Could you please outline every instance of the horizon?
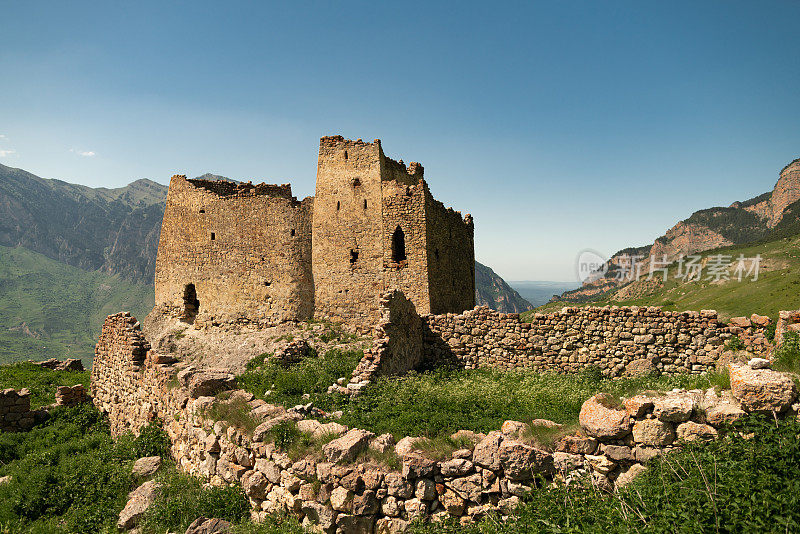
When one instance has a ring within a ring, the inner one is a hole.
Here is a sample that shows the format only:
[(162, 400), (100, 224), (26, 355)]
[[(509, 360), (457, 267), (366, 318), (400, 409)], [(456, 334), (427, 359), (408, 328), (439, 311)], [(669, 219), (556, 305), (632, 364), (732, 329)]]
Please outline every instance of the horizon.
[(8, 6), (1, 27), (6, 41), (0, 56), (6, 82), (0, 92), (0, 163), (51, 179), (111, 189), (145, 178), (166, 185), (173, 174), (199, 175), (208, 172), (246, 181), (291, 184), (298, 198), (314, 195), (317, 142), (324, 135), (381, 140), (387, 157), (422, 162), (433, 195), (446, 205), (474, 216), (476, 259), (510, 281), (560, 281), (571, 278), (579, 250), (593, 248), (608, 256), (627, 247), (648, 244), (697, 210), (747, 200), (772, 189), (783, 166), (800, 155), (800, 138), (791, 113), (800, 103), (797, 91), (800, 38), (791, 27), (800, 10), (795, 2), (640, 5), (634, 2), (488, 6), (468, 3), (456, 12), (445, 5), (361, 6), (347, 9), (328, 5), (305, 6), (195, 3), (188, 7), (153, 4), (95, 6), (80, 2), (68, 5), (31, 3)]

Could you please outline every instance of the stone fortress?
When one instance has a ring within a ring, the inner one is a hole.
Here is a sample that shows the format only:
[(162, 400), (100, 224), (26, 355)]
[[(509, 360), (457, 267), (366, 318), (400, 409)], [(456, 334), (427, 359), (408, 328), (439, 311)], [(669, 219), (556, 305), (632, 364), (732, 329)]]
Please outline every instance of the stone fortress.
[(199, 325), (251, 323), (261, 326), (318, 318), (337, 320), (367, 332), (380, 319), (379, 298), (388, 289), (400, 289), (421, 313), (462, 312), (475, 306), (475, 285), (472, 217), (445, 207), (431, 195), (420, 163), (405, 164), (385, 157), (379, 139), (371, 143), (331, 135), (320, 139), (315, 196), (297, 201), (289, 186), (192, 179), (176, 175), (171, 179), (159, 244), (155, 280), (156, 308)]

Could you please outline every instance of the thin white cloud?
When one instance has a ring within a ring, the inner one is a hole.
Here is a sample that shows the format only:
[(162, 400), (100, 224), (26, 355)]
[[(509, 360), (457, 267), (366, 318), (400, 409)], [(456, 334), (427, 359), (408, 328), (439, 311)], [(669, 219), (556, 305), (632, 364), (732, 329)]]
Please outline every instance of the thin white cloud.
[(3, 158), (16, 154), (16, 150), (10, 149), (6, 149), (8, 150), (0, 150), (0, 158)]
[(2, 134), (0, 134), (0, 140), (6, 140), (8, 139), (6, 135)]
[(70, 153), (71, 152), (83, 157), (93, 157), (97, 154), (93, 151), (81, 151), (74, 149), (70, 149)]

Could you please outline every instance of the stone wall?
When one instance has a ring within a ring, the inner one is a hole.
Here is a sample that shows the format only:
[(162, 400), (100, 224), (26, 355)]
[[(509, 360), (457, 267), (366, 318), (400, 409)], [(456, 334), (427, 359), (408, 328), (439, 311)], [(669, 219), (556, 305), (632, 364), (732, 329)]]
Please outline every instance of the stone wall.
[[(327, 532), (402, 533), (415, 518), (440, 520), (451, 516), (465, 525), (496, 509), (507, 515), (538, 484), (537, 477), (569, 483), (589, 483), (606, 490), (626, 484), (645, 469), (644, 462), (687, 442), (717, 439), (722, 428), (751, 411), (773, 412), (778, 416), (797, 416), (797, 388), (789, 377), (763, 368), (767, 361), (754, 359), (747, 366), (730, 364), (733, 392), (699, 391), (674, 391), (659, 397), (635, 396), (622, 402), (599, 395), (585, 401), (579, 419), (584, 435), (568, 435), (559, 440), (550, 452), (529, 438), (529, 426), (560, 426), (550, 421), (506, 421), (500, 430), (483, 435), (461, 430), (452, 436), (465, 445), (440, 461), (427, 458), (416, 448), (421, 438), (407, 437), (395, 444), (390, 435), (377, 436), (365, 430), (350, 429), (338, 423), (304, 419), (298, 412), (267, 403), (235, 388), (233, 377), (220, 371), (198, 370), (148, 350), (135, 319), (124, 313), (107, 318), (97, 349), (92, 386), (97, 406), (108, 415), (114, 434), (137, 429), (159, 417), (172, 442), (172, 454), (179, 468), (216, 484), (240, 484), (250, 499), (253, 520), (263, 520), (267, 514), (286, 513), (298, 515), (305, 526)], [(284, 421), (296, 421), (299, 430), (318, 436), (337, 435), (321, 449), (294, 460), (270, 443), (270, 429)], [(209, 417), (214, 406), (236, 405), (258, 424), (252, 432)], [(403, 469), (395, 470), (377, 462), (360, 460), (368, 449), (398, 456)], [(392, 307), (407, 317), (414, 315), (399, 293)], [(212, 396), (229, 389), (226, 396)]]
[(419, 367), (423, 361), (423, 335), (422, 322), (412, 302), (399, 290), (394, 290), (383, 295), (380, 302), (381, 320), (375, 330), (372, 348), (366, 351), (364, 357), (354, 371), (344, 394), (364, 388), (374, 378), (380, 376), (404, 374)]
[(285, 321), (311, 318), (313, 311), (313, 283), (311, 273), (311, 223), (313, 199), (298, 202), (291, 194), (290, 186), (240, 184), (202, 180), (188, 180), (183, 176), (174, 176), (171, 180), (160, 238), (155, 277), (156, 304), (192, 322), (215, 324), (246, 322), (269, 325)]
[(521, 321), (518, 314), (501, 314), (484, 306), (464, 313), (422, 316), (426, 328), (425, 349), (426, 360), (456, 362), (467, 368), (492, 367), (505, 370), (526, 368), (543, 372), (576, 373), (590, 365), (599, 366), (605, 376), (613, 377), (655, 370), (668, 374), (687, 373), (702, 373), (713, 369), (726, 339), (730, 336), (727, 325), (719, 322), (715, 311), (687, 312), (666, 312), (657, 307), (573, 307), (549, 314), (536, 313), (529, 324)]
[(30, 429), (35, 423), (35, 414), (30, 408), (30, 391), (27, 389), (15, 390), (11, 388), (0, 391), (0, 431), (8, 432), (11, 431), (25, 431)]

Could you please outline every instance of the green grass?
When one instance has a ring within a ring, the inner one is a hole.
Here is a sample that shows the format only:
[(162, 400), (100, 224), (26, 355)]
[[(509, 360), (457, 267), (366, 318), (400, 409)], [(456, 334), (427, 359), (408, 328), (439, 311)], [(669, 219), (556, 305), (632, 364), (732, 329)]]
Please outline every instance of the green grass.
[[(632, 484), (616, 494), (607, 495), (586, 484), (573, 484), (568, 488), (547, 486), (534, 491), (512, 517), (505, 521), (493, 515), (471, 527), (460, 527), (452, 520), (446, 524), (413, 525), (412, 532), (418, 534), (449, 533), (472, 534), (519, 533), (640, 533), (753, 532), (774, 533), (797, 532), (800, 528), (800, 442), (797, 438), (800, 425), (793, 417), (778, 423), (770, 418), (752, 416), (737, 424), (737, 430), (712, 443), (692, 445), (651, 462), (649, 469)], [(756, 439), (745, 438), (751, 431), (757, 435)]]
[(467, 370), (440, 370), (422, 373), (413, 373), (397, 378), (380, 378), (343, 407), (344, 414), (341, 423), (353, 427), (368, 429), (378, 434), (390, 432), (398, 439), (407, 436), (424, 436), (438, 440), (460, 429), (485, 432), (499, 429), (505, 419), (526, 422), (539, 418), (574, 427), (583, 402), (595, 393), (606, 392), (617, 397), (647, 390), (667, 391), (677, 387), (691, 389), (725, 385), (724, 377), (715, 374), (625, 378), (612, 380), (604, 379), (590, 368), (581, 375), (564, 375), (542, 374), (531, 371), (506, 372), (489, 369)]
[[(239, 387), (270, 403), (281, 404), (288, 407), (313, 402), (315, 406), (327, 411), (331, 411), (341, 404), (342, 399), (341, 395), (331, 395), (327, 393), (327, 388), (336, 382), (338, 378), (345, 377), (349, 380), (350, 376), (363, 355), (362, 351), (344, 351), (333, 348), (322, 356), (306, 358), (299, 362), (287, 367), (271, 362), (263, 363), (265, 354), (255, 358), (248, 366), (248, 370), (237, 378)], [(303, 398), (304, 393), (310, 394), (309, 400)], [(269, 390), (271, 395), (264, 395)]]
[(23, 248), (0, 247), (0, 363), (28, 360), (44, 360), (52, 357), (62, 359), (70, 357), (82, 359), (85, 366), (90, 366), (94, 353), (94, 349), (103, 321), (108, 314), (127, 309), (141, 319), (152, 308), (154, 300), (153, 286), (131, 283), (97, 272), (90, 272), (64, 264)]
[(23, 362), (14, 364), (0, 366), (0, 389), (12, 388), (17, 389), (28, 388), (31, 392), (31, 407), (36, 408), (54, 403), (57, 386), (70, 386), (82, 384), (89, 390), (89, 372), (57, 371), (46, 369), (31, 363)]
[(783, 342), (774, 350), (772, 368), (781, 371), (800, 374), (800, 337), (797, 333), (791, 332), (784, 333)]
[(606, 305), (645, 306), (662, 306), (665, 311), (716, 309), (723, 319), (738, 316), (749, 316), (754, 313), (770, 316), (776, 321), (779, 310), (800, 310), (800, 236), (795, 236), (754, 244), (728, 247), (702, 252), (703, 258), (719, 254), (729, 255), (735, 260), (741, 253), (748, 259), (760, 254), (762, 258), (758, 280), (752, 282), (751, 277), (743, 277), (742, 281), (731, 280), (718, 284), (705, 280), (685, 283), (677, 281), (674, 276), (677, 269), (676, 263), (671, 266), (667, 282), (660, 288), (636, 298), (624, 299), (613, 293), (592, 302), (578, 304), (561, 301), (549, 303), (523, 315), (523, 319), (529, 320), (534, 312), (554, 312), (565, 306), (602, 306)]

